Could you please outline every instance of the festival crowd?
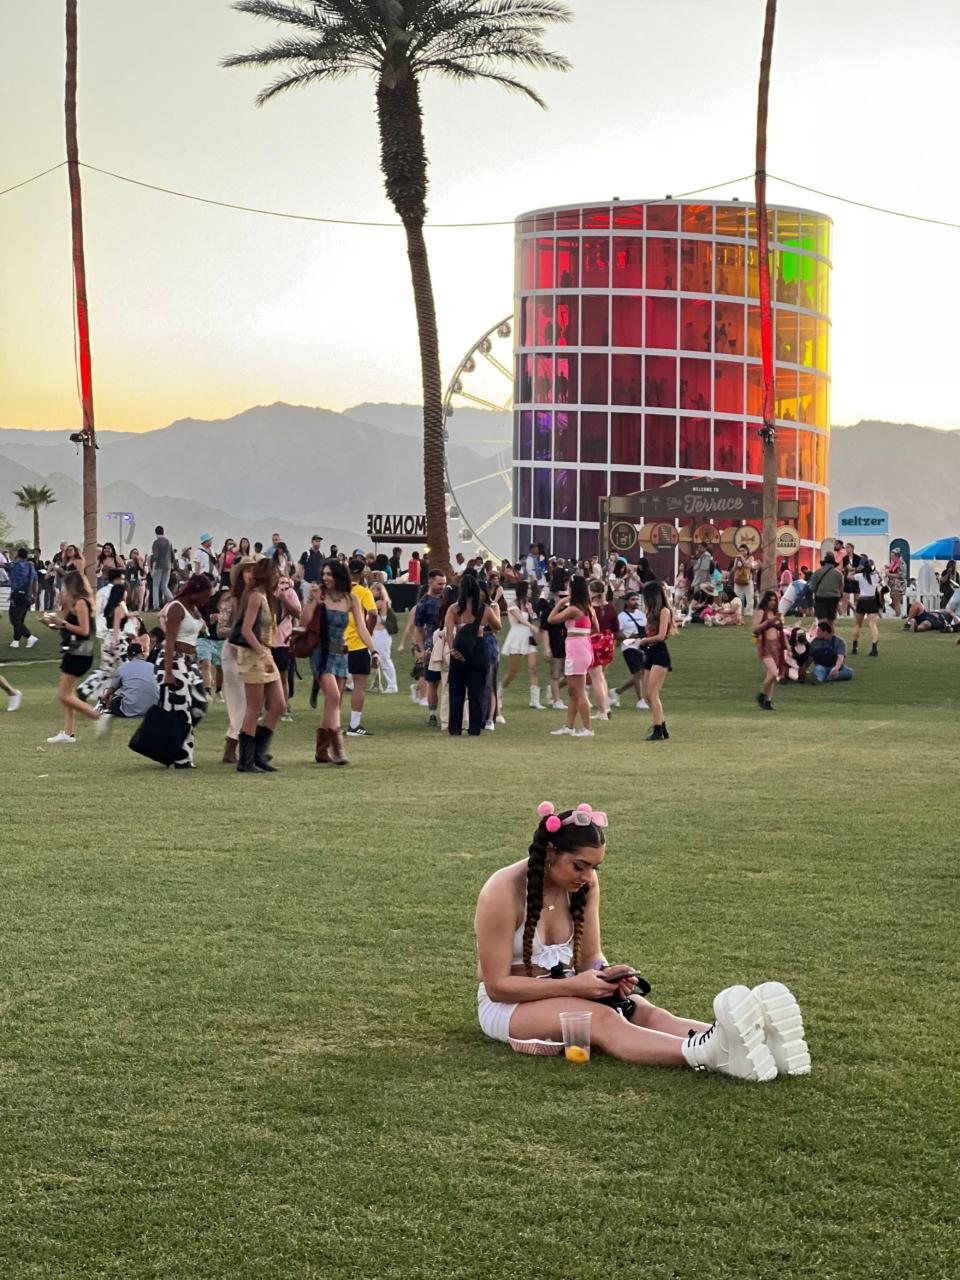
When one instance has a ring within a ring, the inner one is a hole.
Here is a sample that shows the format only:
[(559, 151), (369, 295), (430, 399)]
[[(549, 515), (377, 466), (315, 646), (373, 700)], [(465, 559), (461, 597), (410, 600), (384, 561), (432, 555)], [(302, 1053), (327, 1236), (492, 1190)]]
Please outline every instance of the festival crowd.
[[(323, 702), (314, 755), (318, 764), (347, 764), (343, 738), (373, 736), (362, 720), (369, 690), (398, 694), (400, 654), (410, 651), (410, 700), (427, 711), (427, 726), (455, 736), (494, 732), (506, 723), (514, 680), (527, 669), (529, 709), (563, 713), (552, 735), (591, 738), (626, 696), (652, 718), (648, 741), (669, 740), (661, 694), (672, 664), (668, 641), (682, 626), (750, 626), (764, 675), (758, 705), (771, 711), (773, 690), (783, 680), (821, 684), (853, 679), (845, 642), (834, 631), (837, 617), (854, 617), (850, 656), (857, 655), (864, 623), (870, 632), (870, 657), (879, 657), (879, 618), (892, 616), (914, 631), (960, 631), (960, 586), (953, 561), (938, 578), (936, 600), (922, 597), (898, 554), (881, 571), (852, 545), (838, 540), (815, 569), (782, 561), (776, 590), (758, 593), (759, 562), (745, 549), (722, 569), (707, 544), (682, 557), (674, 583), (658, 582), (645, 556), (631, 564), (623, 555), (566, 563), (534, 544), (518, 563), (457, 554), (451, 579), (419, 553), (324, 550), (320, 534), (296, 558), (277, 532), (268, 545), (227, 537), (218, 552), (205, 532), (194, 547), (176, 549), (159, 525), (149, 552), (121, 554), (110, 541), (97, 548), (94, 592), (80, 548), (64, 543), (49, 562), (23, 548), (0, 553), (0, 584), (7, 586), (12, 649), (33, 647), (32, 613), (60, 632), (62, 729), (47, 741), (73, 744), (76, 715), (94, 720), (103, 734), (120, 718), (141, 721), (131, 746), (178, 770), (194, 768), (195, 731), (213, 699), (225, 702), (228, 720), (222, 760), (243, 772), (275, 772), (271, 747), (278, 723), (289, 718), (298, 682), (305, 683), (311, 709)], [(389, 588), (413, 588), (402, 633)], [(20, 693), (0, 676), (10, 711), (20, 706)], [(620, 684), (608, 677), (619, 650), (627, 677)], [(157, 624), (148, 630), (147, 611), (158, 612)]]

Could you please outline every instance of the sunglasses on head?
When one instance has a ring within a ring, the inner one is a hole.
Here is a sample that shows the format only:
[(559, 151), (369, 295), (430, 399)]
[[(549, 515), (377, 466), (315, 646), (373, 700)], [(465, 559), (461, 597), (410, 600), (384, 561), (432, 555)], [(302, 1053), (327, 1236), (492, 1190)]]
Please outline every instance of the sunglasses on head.
[(561, 825), (574, 825), (582, 827), (593, 825), (599, 828), (606, 828), (608, 824), (607, 814), (600, 812), (576, 809), (568, 817), (561, 820)]

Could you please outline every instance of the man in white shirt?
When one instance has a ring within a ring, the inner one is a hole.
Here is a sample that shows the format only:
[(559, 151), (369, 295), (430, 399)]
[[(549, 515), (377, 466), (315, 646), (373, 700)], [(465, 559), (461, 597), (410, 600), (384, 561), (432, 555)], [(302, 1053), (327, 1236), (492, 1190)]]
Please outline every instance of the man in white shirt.
[(193, 574), (197, 575), (201, 574), (213, 576), (212, 534), (205, 533), (200, 536), (200, 544), (194, 553), (192, 567)]
[(644, 634), (646, 623), (646, 616), (641, 604), (639, 594), (635, 591), (628, 591), (624, 600), (624, 607), (618, 616), (618, 637), (621, 641), (621, 648), (624, 660), (631, 674), (631, 680), (618, 687), (611, 695), (611, 705), (619, 705), (619, 695), (633, 687), (637, 697), (636, 707), (639, 711), (649, 709), (644, 697), (643, 681), (645, 669), (642, 655), (643, 651), (638, 646), (638, 641)]

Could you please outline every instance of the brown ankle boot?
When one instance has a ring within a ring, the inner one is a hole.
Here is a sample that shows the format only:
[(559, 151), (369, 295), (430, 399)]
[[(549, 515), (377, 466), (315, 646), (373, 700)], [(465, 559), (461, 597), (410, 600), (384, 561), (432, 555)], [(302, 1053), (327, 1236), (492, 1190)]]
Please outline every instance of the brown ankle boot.
[(238, 740), (227, 735), (224, 744), (224, 749), (222, 759), (222, 763), (229, 764), (237, 764), (237, 758)]
[(322, 764), (333, 763), (329, 751), (331, 735), (331, 731), (323, 728), (318, 728), (316, 735), (316, 745), (315, 758), (316, 762)]
[(338, 729), (330, 731), (330, 746), (329, 748), (331, 761), (336, 765), (345, 765), (349, 763), (344, 754), (343, 747), (343, 736), (342, 729)]

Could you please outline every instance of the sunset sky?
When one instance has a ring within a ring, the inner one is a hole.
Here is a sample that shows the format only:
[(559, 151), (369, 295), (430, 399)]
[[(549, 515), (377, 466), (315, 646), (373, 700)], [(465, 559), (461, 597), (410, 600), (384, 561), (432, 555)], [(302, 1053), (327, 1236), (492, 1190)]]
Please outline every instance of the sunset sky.
[[(97, 419), (101, 429), (149, 430), (183, 417), (223, 417), (276, 399), (339, 409), (364, 400), (418, 401), (418, 362), (406, 260), (401, 231), (298, 223), (215, 208), (128, 185), (88, 171), (83, 176)], [(762, 0), (573, 0), (575, 23), (548, 32), (547, 44), (572, 58), (571, 74), (532, 76), (550, 111), (493, 87), (427, 82), (425, 102), (433, 222), (499, 220), (540, 205), (677, 193), (751, 172)], [(371, 80), (363, 79), (295, 91), (259, 110), (252, 103), (264, 72), (219, 69), (219, 58), (270, 42), (280, 29), (231, 10), (225, 0), (80, 0), (80, 146), (85, 162), (152, 183), (237, 203), (331, 217), (394, 221), (380, 183)], [(774, 61), (769, 167), (772, 174), (872, 203), (960, 223), (960, 173), (954, 159), (960, 8), (953, 0), (781, 0)], [(833, 216), (833, 421), (874, 418), (960, 428), (955, 400), (954, 277), (960, 231), (882, 216), (772, 183), (769, 199), (823, 210)], [(73, 429), (79, 421), (73, 359), (67, 172), (61, 170), (0, 199), (0, 426)], [(7, 119), (0, 143), (0, 190), (63, 160), (63, 0), (35, 0), (0, 13), (0, 75)], [(475, 338), (512, 308), (513, 237), (511, 227), (429, 232), (445, 368), (451, 371)], [(715, 194), (751, 198), (749, 181)]]

